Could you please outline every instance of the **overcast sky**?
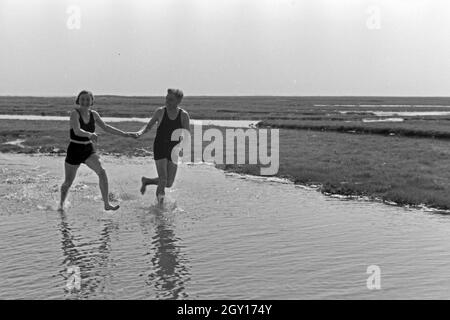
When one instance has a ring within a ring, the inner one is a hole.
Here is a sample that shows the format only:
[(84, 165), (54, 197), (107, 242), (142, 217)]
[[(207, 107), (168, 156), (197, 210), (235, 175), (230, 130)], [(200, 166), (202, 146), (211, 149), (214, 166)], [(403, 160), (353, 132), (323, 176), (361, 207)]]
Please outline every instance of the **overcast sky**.
[(94, 94), (163, 95), (168, 87), (178, 87), (184, 90), (186, 95), (373, 95), (450, 96), (450, 1), (446, 0), (182, 0), (9, 0), (0, 0), (0, 95), (72, 95), (84, 88), (92, 90)]

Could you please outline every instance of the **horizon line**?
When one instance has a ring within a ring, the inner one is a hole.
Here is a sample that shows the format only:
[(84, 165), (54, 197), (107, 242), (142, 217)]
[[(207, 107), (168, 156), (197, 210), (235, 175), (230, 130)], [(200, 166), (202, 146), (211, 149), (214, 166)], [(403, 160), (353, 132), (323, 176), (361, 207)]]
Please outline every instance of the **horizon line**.
[[(434, 95), (295, 95), (273, 94), (238, 94), (234, 95), (202, 94), (198, 94), (194, 95), (185, 95), (184, 98), (195, 97), (288, 97), (297, 98), (313, 97), (326, 98), (330, 97), (347, 98), (353, 97), (394, 98), (450, 98), (450, 96)], [(23, 95), (7, 94), (0, 94), (0, 98), (3, 97), (20, 97), (24, 98), (28, 97), (37, 98), (71, 98), (77, 95), (31, 95), (27, 94)], [(160, 98), (166, 95), (138, 95), (116, 94), (96, 94), (93, 96), (100, 97), (127, 97), (131, 98), (135, 97), (140, 98)]]

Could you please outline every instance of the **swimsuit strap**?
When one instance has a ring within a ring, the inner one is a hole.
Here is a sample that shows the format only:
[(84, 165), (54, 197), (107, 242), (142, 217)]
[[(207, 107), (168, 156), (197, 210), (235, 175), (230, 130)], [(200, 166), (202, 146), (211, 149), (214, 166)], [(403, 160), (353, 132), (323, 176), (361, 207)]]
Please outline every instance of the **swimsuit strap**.
[[(84, 121), (82, 117), (81, 113), (79, 109), (75, 109), (79, 115), (80, 122), (81, 120), (84, 124)], [(89, 120), (90, 122), (90, 119)]]
[(172, 120), (173, 119), (170, 119), (169, 115), (168, 117), (167, 107), (163, 108), (165, 109), (165, 114), (167, 117), (169, 121), (174, 121), (178, 120), (178, 118), (181, 112), (181, 108), (177, 108), (180, 110), (178, 110), (176, 118)]
[(92, 110), (89, 110), (90, 114), (89, 123), (90, 123), (94, 120), (95, 122), (95, 119), (93, 119), (93, 114)]
[(79, 115), (80, 121), (85, 125), (89, 125), (92, 121), (93, 115), (92, 110), (89, 110), (89, 114), (90, 112), (88, 123), (86, 124), (83, 119), (80, 111), (78, 110), (80, 109), (75, 109)]

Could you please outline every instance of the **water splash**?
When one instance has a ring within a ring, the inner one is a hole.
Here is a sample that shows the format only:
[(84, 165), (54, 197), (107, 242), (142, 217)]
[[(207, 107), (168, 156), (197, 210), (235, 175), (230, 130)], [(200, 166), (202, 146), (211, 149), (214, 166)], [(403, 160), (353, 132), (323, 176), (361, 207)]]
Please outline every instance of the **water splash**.
[[(62, 157), (32, 157), (21, 155), (0, 155), (0, 175), (1, 219), (0, 232), (2, 288), (0, 298), (57, 299), (175, 299), (198, 298), (221, 299), (382, 298), (445, 298), (448, 294), (450, 247), (448, 240), (449, 215), (425, 213), (419, 210), (386, 206), (378, 203), (335, 199), (283, 182), (228, 175), (208, 165), (180, 166), (175, 186), (166, 196), (165, 209), (156, 207), (153, 191), (141, 197), (139, 176), (155, 174), (154, 164), (145, 159), (125, 159), (103, 157), (114, 199), (121, 202), (121, 209), (112, 214), (103, 212), (97, 175), (82, 165), (77, 180), (70, 192), (65, 213), (54, 210), (59, 198), (59, 187), (63, 176)], [(367, 266), (375, 263), (381, 267), (383, 290), (373, 291), (366, 288)], [(81, 286), (79, 290), (67, 291), (68, 268), (73, 266), (80, 268)]]

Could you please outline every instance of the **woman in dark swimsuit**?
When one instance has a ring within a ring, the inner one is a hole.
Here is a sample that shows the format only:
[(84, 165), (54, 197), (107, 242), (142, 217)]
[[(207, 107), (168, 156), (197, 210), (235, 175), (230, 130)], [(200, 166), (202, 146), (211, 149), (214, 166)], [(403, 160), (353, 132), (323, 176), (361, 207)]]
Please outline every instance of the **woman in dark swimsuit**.
[(64, 204), (68, 191), (74, 180), (78, 169), (81, 163), (85, 163), (90, 168), (98, 175), (101, 192), (104, 203), (105, 210), (117, 210), (119, 206), (113, 206), (109, 204), (108, 189), (108, 181), (106, 173), (95, 150), (93, 143), (97, 143), (97, 136), (95, 132), (95, 125), (98, 124), (103, 130), (112, 134), (131, 137), (136, 137), (136, 134), (127, 133), (113, 127), (104, 123), (97, 111), (91, 110), (94, 100), (92, 93), (88, 91), (81, 91), (76, 99), (76, 103), (80, 107), (73, 110), (70, 117), (70, 143), (67, 150), (67, 155), (65, 161), (65, 180), (61, 187), (60, 211), (64, 209)]
[(184, 129), (189, 130), (189, 114), (178, 106), (183, 98), (183, 91), (176, 89), (168, 89), (165, 106), (157, 109), (147, 125), (142, 129), (136, 133), (137, 137), (141, 136), (151, 129), (155, 123), (158, 123), (157, 130), (153, 146), (154, 158), (158, 175), (156, 178), (150, 178), (142, 177), (141, 193), (144, 194), (147, 185), (157, 185), (156, 194), (159, 203), (162, 203), (165, 193), (165, 188), (170, 188), (174, 182), (177, 170), (177, 161), (171, 157), (172, 149), (180, 142), (171, 140), (172, 133), (177, 129)]

